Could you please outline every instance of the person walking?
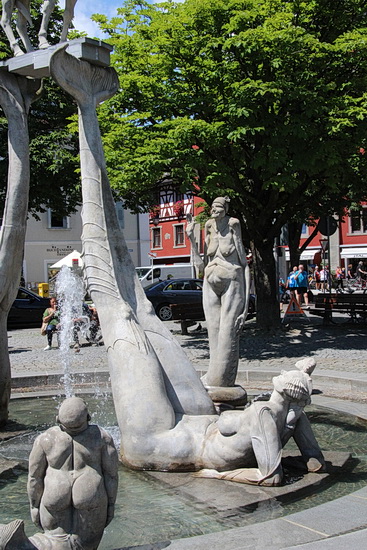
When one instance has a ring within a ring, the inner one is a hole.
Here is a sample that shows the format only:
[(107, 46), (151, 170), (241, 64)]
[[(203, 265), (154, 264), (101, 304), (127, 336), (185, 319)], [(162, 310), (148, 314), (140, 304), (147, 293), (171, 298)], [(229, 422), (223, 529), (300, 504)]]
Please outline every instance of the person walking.
[(305, 305), (304, 309), (309, 309), (308, 290), (308, 274), (304, 269), (304, 265), (300, 264), (295, 274), (294, 278), (296, 286), (295, 290), (296, 292), (296, 297), (299, 305), (301, 306), (304, 299)]
[(288, 274), (286, 287), (289, 291), (291, 295), (291, 296), (295, 297), (295, 290), (296, 284), (295, 279), (295, 275), (297, 271), (297, 266), (294, 266), (292, 271)]
[(60, 322), (60, 310), (58, 309), (57, 302), (56, 298), (52, 297), (50, 300), (50, 307), (45, 310), (43, 314), (43, 322), (47, 324), (46, 334), (47, 338), (47, 345), (44, 349), (44, 351), (48, 351), (52, 349), (52, 340), (54, 332), (58, 330)]
[(328, 289), (327, 288), (329, 276), (329, 273), (328, 266), (323, 266), (320, 272), (320, 276), (321, 288), (324, 290)]
[(344, 288), (343, 282), (344, 274), (340, 266), (337, 266), (336, 271), (335, 269), (336, 288), (338, 291), (339, 289), (343, 290)]

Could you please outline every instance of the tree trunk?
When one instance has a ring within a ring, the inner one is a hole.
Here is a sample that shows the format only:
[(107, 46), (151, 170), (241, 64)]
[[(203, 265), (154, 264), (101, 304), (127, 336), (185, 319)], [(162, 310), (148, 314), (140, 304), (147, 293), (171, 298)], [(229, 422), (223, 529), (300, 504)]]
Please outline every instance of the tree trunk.
[(258, 327), (267, 330), (277, 328), (280, 324), (280, 310), (278, 298), (278, 285), (273, 246), (270, 240), (268, 242), (252, 240), (251, 245), (253, 256), (254, 273), (257, 301), (256, 323)]
[(40, 86), (40, 81), (32, 80), (0, 71), (0, 102), (8, 122), (8, 148), (9, 154), (8, 185), (2, 224), (0, 232), (0, 425), (4, 425), (8, 419), (8, 406), (10, 398), (11, 376), (7, 340), (7, 315), (16, 296), (21, 274), (28, 207), (29, 181), (29, 142), (27, 116), (30, 104)]
[(303, 224), (299, 222), (292, 222), (288, 224), (288, 243), (290, 255), (290, 269), (291, 271), (294, 265), (298, 267), (300, 259), (300, 248), (299, 250), (300, 238)]

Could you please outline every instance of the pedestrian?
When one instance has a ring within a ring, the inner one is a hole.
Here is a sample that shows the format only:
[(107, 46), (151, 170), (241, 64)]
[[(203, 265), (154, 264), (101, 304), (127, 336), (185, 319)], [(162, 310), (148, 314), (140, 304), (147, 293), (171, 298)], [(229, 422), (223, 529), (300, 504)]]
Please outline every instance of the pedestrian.
[(297, 300), (300, 306), (302, 306), (303, 299), (305, 303), (304, 309), (309, 309), (308, 290), (308, 275), (304, 268), (305, 267), (300, 263), (294, 277), (296, 285), (296, 288), (295, 288)]
[(47, 338), (47, 345), (44, 349), (44, 351), (48, 351), (52, 349), (52, 340), (54, 332), (58, 331), (60, 327), (60, 311), (58, 308), (57, 301), (55, 297), (50, 297), (50, 307), (45, 310), (43, 314), (43, 322), (47, 324), (46, 334)]
[(344, 289), (343, 282), (344, 275), (342, 270), (340, 266), (337, 266), (336, 270), (335, 271), (336, 287), (337, 291), (339, 289), (343, 290)]
[(315, 284), (315, 288), (316, 290), (320, 290), (321, 286), (320, 278), (320, 274), (319, 267), (316, 265), (314, 270), (313, 277)]
[(320, 279), (321, 287), (323, 290), (327, 289), (329, 276), (328, 266), (323, 266), (320, 272)]
[(366, 278), (367, 273), (365, 270), (364, 263), (363, 261), (359, 261), (356, 271), (356, 278), (360, 281), (365, 280)]
[(289, 291), (292, 297), (295, 297), (295, 290), (296, 284), (295, 279), (295, 275), (297, 271), (297, 266), (294, 266), (291, 272), (288, 274), (286, 287)]

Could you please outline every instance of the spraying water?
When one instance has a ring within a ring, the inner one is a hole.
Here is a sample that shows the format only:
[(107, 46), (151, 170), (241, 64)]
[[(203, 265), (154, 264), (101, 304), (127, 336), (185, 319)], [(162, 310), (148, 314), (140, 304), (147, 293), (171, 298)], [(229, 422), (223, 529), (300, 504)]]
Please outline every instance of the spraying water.
[(60, 312), (60, 322), (61, 328), (59, 334), (59, 346), (64, 374), (63, 379), (64, 389), (66, 397), (71, 397), (73, 394), (73, 380), (71, 370), (71, 361), (70, 346), (74, 341), (75, 319), (79, 319), (83, 317), (82, 305), (85, 292), (82, 279), (74, 272), (69, 267), (63, 266), (57, 277), (56, 284), (56, 290), (58, 305)]

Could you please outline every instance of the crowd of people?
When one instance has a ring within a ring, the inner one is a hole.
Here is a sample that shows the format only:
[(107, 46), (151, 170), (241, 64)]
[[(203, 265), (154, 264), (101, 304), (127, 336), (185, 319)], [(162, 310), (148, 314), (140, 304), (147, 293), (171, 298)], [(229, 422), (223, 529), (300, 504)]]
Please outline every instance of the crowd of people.
[(312, 295), (312, 289), (319, 290), (328, 290), (332, 287), (338, 290), (344, 290), (345, 281), (356, 280), (360, 282), (367, 281), (367, 269), (362, 259), (355, 268), (350, 263), (347, 270), (343, 267), (337, 266), (335, 272), (331, 273), (328, 265), (322, 266), (315, 265), (307, 270), (304, 265), (294, 266), (288, 275), (286, 283), (281, 278), (279, 282), (280, 300), (284, 304), (292, 295), (300, 306), (304, 303), (303, 309), (309, 309), (309, 304), (310, 292)]
[[(92, 344), (99, 345), (102, 339), (98, 315), (96, 308), (84, 302), (82, 304), (82, 315), (77, 315), (72, 319), (73, 325), (72, 332), (74, 349), (78, 351), (80, 347), (80, 333), (83, 332), (87, 340)], [(43, 351), (48, 351), (52, 349), (52, 343), (54, 334), (56, 334), (58, 348), (60, 345), (60, 332), (62, 327), (61, 322), (61, 309), (55, 297), (50, 297), (50, 306), (43, 312), (43, 322), (46, 326), (46, 330), (47, 344)]]

